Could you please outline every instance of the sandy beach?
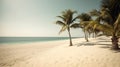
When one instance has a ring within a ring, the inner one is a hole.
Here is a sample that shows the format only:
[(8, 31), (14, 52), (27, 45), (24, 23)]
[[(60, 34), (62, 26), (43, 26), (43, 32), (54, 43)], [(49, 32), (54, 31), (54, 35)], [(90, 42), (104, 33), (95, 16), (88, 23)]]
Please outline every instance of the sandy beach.
[(90, 39), (90, 41), (89, 42), (85, 42), (84, 38), (73, 39), (73, 42), (74, 46), (69, 47), (69, 40), (55, 41), (45, 42), (41, 42), (27, 43), (11, 45), (7, 44), (1, 44), (0, 47), (0, 67), (120, 67), (120, 52), (118, 51), (116, 51), (110, 50), (111, 45), (110, 38), (108, 38), (103, 36), (95, 39)]

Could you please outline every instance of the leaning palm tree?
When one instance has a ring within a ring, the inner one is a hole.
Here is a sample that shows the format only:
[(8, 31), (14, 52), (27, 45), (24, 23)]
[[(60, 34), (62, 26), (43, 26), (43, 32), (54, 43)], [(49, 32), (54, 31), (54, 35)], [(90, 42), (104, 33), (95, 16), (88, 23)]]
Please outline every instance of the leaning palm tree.
[(59, 33), (59, 34), (64, 31), (67, 30), (69, 35), (70, 41), (70, 45), (68, 46), (72, 46), (73, 44), (72, 45), (72, 40), (70, 30), (70, 28), (72, 24), (78, 17), (73, 18), (73, 16), (76, 12), (77, 11), (73, 11), (69, 9), (64, 11), (63, 11), (61, 16), (56, 16), (58, 17), (62, 19), (62, 20), (55, 21), (57, 22), (55, 23), (62, 26), (62, 27)]
[(99, 19), (100, 20), (104, 23), (102, 25), (101, 23), (98, 27), (97, 25), (96, 28), (100, 27), (98, 28), (103, 31), (105, 35), (109, 35), (113, 37), (111, 38), (112, 42), (112, 49), (119, 49), (118, 43), (119, 35), (118, 35), (120, 32), (119, 28), (120, 30), (120, 1), (118, 0), (103, 0), (102, 2), (102, 6), (100, 10), (99, 12), (98, 10), (98, 12), (94, 10), (94, 11), (90, 13), (95, 16), (96, 15)]
[(118, 42), (118, 36), (116, 35), (118, 30), (118, 28), (116, 28), (120, 25), (118, 19), (119, 21), (120, 11), (120, 0), (102, 0), (101, 9), (100, 11), (101, 13), (102, 20), (107, 23), (113, 27), (112, 38), (111, 37), (112, 43), (112, 49), (119, 49)]
[(88, 22), (90, 23), (86, 26), (89, 27), (93, 27), (91, 28), (96, 29), (103, 32), (103, 34), (108, 36), (112, 36), (114, 31), (116, 30), (115, 36), (116, 35), (118, 37), (120, 37), (120, 28), (119, 30), (120, 26), (120, 13), (119, 15), (115, 23), (114, 22), (114, 27), (111, 25), (107, 23), (103, 23), (103, 24), (96, 21), (94, 21)]
[(85, 40), (88, 42), (89, 41), (88, 38), (88, 34), (92, 33), (91, 32), (91, 29), (89, 27), (89, 29), (85, 27), (89, 24), (89, 22), (92, 20), (90, 15), (86, 13), (83, 13), (78, 16), (79, 20), (80, 18), (80, 23), (75, 23), (70, 26), (73, 28), (81, 28), (83, 31), (85, 36)]
[[(97, 17), (99, 20), (100, 23), (102, 21), (103, 24), (97, 26), (100, 28), (98, 29), (103, 28), (100, 30), (104, 31), (105, 36), (106, 35), (108, 35), (112, 36), (111, 41), (112, 39), (112, 49), (119, 49), (118, 42), (118, 37), (120, 36), (116, 35), (120, 33), (118, 28), (120, 28), (120, 25), (119, 27), (120, 23), (119, 18), (120, 20), (119, 16), (120, 18), (120, 0), (102, 0), (101, 5), (101, 7), (99, 11), (95, 10), (94, 9), (92, 13), (91, 11), (91, 15), (96, 16), (97, 16)], [(108, 30), (108, 27), (109, 28), (109, 32)], [(105, 31), (103, 30), (107, 30), (108, 31)], [(107, 28), (105, 28), (106, 26)]]
[(86, 29), (87, 24), (88, 26), (89, 21), (91, 21), (92, 20), (90, 15), (86, 13), (81, 13), (83, 14), (79, 15), (80, 23), (81, 26), (83, 31), (84, 31), (86, 41), (88, 42), (89, 41), (88, 38), (88, 34), (90, 34), (91, 29), (90, 28), (88, 29), (89, 28)]

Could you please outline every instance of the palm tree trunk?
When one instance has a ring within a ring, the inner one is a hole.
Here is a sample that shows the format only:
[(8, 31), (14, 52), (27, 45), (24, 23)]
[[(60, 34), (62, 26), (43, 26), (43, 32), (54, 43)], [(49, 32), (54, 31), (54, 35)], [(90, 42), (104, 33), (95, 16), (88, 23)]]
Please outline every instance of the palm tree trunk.
[(70, 45), (68, 46), (73, 46), (72, 41), (70, 30), (69, 26), (67, 30), (68, 30), (68, 32), (70, 41)]
[(89, 31), (89, 39), (91, 34)]
[(118, 37), (113, 34), (112, 39), (111, 37), (112, 43), (112, 49), (116, 50), (119, 49), (118, 41)]
[(84, 31), (85, 36), (85, 40), (88, 42), (89, 41), (88, 38), (87, 33), (88, 32)]
[(93, 39), (94, 37), (94, 31), (93, 33)]
[(95, 32), (95, 39), (97, 36), (97, 32)]

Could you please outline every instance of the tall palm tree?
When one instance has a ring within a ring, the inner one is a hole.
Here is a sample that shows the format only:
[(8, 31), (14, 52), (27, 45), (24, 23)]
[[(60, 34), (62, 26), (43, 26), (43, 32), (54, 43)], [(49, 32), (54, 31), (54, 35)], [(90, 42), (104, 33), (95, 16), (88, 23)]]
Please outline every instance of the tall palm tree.
[(59, 33), (59, 34), (64, 31), (67, 30), (69, 35), (70, 41), (70, 45), (68, 46), (72, 46), (73, 44), (72, 45), (72, 40), (70, 30), (70, 28), (73, 23), (78, 17), (77, 15), (74, 19), (73, 16), (74, 14), (78, 12), (74, 11), (73, 11), (69, 9), (64, 11), (63, 11), (61, 16), (56, 16), (58, 17), (62, 19), (62, 20), (55, 21), (57, 22), (55, 23), (62, 26), (62, 27)]
[[(119, 15), (120, 15), (120, 0), (102, 0), (102, 3), (101, 3), (101, 16), (104, 22), (106, 22), (113, 27), (112, 38), (111, 39), (112, 40), (112, 43), (113, 45), (112, 45), (112, 49), (118, 49), (120, 47), (118, 46), (118, 36), (116, 34), (117, 34), (118, 28), (117, 28), (119, 24), (119, 21), (118, 21), (119, 20)], [(118, 23), (117, 23), (118, 22)]]
[[(95, 10), (94, 10), (91, 12), (89, 13), (93, 16), (98, 16), (96, 17), (100, 20), (98, 21), (101, 22), (102, 20), (103, 23), (102, 24), (100, 23), (100, 26), (97, 26), (100, 28), (98, 29), (103, 28), (101, 30), (104, 31), (105, 36), (106, 35), (111, 35), (112, 36), (111, 41), (112, 39), (112, 49), (119, 49), (118, 42), (118, 35), (115, 35), (120, 33), (118, 28), (120, 28), (119, 20), (120, 18), (119, 19), (120, 11), (120, 0), (102, 0), (101, 5), (101, 7), (99, 11)], [(105, 31), (103, 30), (108, 30), (108, 28), (110, 28), (109, 31)], [(107, 27), (106, 29), (104, 28)]]

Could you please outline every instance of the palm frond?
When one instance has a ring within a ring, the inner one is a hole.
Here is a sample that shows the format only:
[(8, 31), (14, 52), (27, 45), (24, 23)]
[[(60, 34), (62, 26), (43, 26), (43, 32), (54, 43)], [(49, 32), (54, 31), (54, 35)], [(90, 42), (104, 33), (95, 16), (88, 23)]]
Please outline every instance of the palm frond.
[(56, 21), (56, 24), (58, 24), (62, 26), (61, 30), (60, 30), (59, 34), (64, 31), (68, 28), (69, 25), (69, 28), (78, 17), (73, 18), (75, 17), (73, 16), (76, 12), (77, 14), (77, 11), (73, 11), (69, 9), (64, 11), (63, 11), (61, 16), (56, 16), (58, 17), (63, 20), (61, 21)]
[(79, 19), (82, 21), (90, 21), (92, 19), (90, 15), (86, 13), (83, 13), (79, 15)]
[(93, 29), (94, 32), (96, 30), (104, 32), (106, 34), (112, 35), (113, 30), (114, 31), (112, 26), (106, 23), (107, 24), (100, 24), (99, 22), (95, 21), (90, 21), (87, 25), (86, 23), (85, 30)]
[(55, 23), (62, 26), (65, 26), (65, 23), (61, 21), (56, 21)]
[(75, 23), (70, 26), (72, 28), (81, 28), (80, 24), (79, 23)]
[[(101, 5), (101, 7), (105, 9), (110, 15), (112, 17), (112, 21), (111, 24), (112, 26), (115, 22), (120, 12), (120, 0), (102, 0)], [(111, 20), (111, 19), (110, 18), (110, 20)]]
[(59, 31), (59, 35), (60, 34), (67, 29), (67, 26), (65, 25), (63, 26), (62, 26), (61, 30)]
[(84, 27), (88, 25), (90, 21), (81, 21), (80, 24), (81, 27)]
[(76, 21), (79, 17), (79, 15), (75, 17), (72, 21), (72, 22)]
[(105, 24), (97, 24), (96, 26), (96, 30), (97, 29), (104, 32), (104, 33), (111, 34), (112, 36), (113, 31), (114, 31), (112, 26), (108, 24), (104, 25)]
[(114, 24), (114, 30), (116, 31), (116, 35), (118, 35), (120, 31), (120, 13), (115, 23)]
[(88, 13), (92, 16), (99, 16), (100, 14), (100, 12), (95, 9), (94, 9)]
[(114, 29), (118, 29), (118, 28), (120, 25), (120, 13), (115, 23), (114, 24)]
[(63, 16), (58, 16), (56, 17), (63, 19), (61, 20), (65, 21), (65, 17)]
[(67, 10), (66, 10), (62, 12), (62, 16), (57, 16), (61, 18), (62, 18), (65, 23), (69, 25), (74, 22), (77, 18), (74, 18), (73, 20), (73, 16), (76, 12), (77, 14), (77, 11), (73, 11), (69, 9)]
[(96, 21), (88, 21), (88, 22), (85, 27), (85, 30), (93, 30), (91, 31), (95, 30), (94, 27), (97, 23)]

